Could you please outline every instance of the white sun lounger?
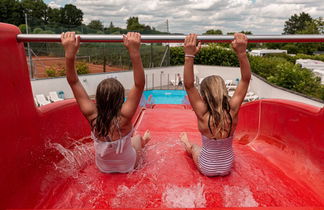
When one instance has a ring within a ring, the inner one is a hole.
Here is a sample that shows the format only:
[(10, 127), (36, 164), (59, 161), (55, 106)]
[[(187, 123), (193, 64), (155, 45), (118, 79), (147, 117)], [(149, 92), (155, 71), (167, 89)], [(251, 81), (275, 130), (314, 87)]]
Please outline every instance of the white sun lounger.
[(55, 102), (65, 100), (63, 99), (58, 97), (58, 96), (57, 92), (53, 91), (51, 92), (49, 92), (49, 98), (51, 102)]
[(47, 100), (43, 94), (39, 94), (35, 96), (36, 98), (36, 100), (40, 107), (41, 106), (46, 105), (51, 103), (51, 102)]
[(256, 94), (252, 92), (248, 92), (246, 96), (245, 97), (244, 101), (250, 102), (256, 100), (260, 98), (256, 95), (254, 95)]
[(233, 83), (233, 80), (225, 80), (225, 84), (227, 89), (229, 90), (227, 91), (234, 90), (237, 88), (237, 85)]

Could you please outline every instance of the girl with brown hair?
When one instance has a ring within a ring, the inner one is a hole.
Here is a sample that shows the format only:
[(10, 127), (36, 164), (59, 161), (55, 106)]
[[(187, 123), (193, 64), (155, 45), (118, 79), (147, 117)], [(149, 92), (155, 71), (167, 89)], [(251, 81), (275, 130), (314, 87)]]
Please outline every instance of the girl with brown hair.
[(76, 37), (74, 32), (68, 32), (61, 35), (61, 42), (64, 47), (66, 62), (66, 72), (67, 80), (71, 88), (82, 113), (89, 122), (92, 129), (91, 138), (94, 140), (96, 164), (100, 171), (107, 173), (119, 172), (120, 173), (126, 173), (132, 171), (137, 163), (141, 154), (141, 150), (150, 139), (150, 132), (146, 131), (142, 138), (140, 135), (133, 136), (133, 126), (131, 120), (135, 113), (139, 104), (145, 84), (144, 72), (139, 50), (141, 42), (141, 37), (139, 33), (130, 32), (123, 38), (123, 42), (129, 53), (133, 65), (134, 85), (130, 91), (125, 103), (124, 88), (118, 80), (111, 78), (101, 81), (97, 88), (96, 95), (96, 104), (91, 100), (79, 80), (75, 68), (75, 57), (80, 45), (80, 36)]

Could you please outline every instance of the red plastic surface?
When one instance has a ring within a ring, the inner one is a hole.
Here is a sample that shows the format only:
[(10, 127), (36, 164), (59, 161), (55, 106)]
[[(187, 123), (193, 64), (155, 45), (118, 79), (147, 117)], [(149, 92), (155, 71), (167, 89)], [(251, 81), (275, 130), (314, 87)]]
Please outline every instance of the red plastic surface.
[(137, 116), (133, 121), (138, 132), (142, 133), (147, 129), (151, 130), (152, 138), (144, 152), (144, 159), (139, 169), (129, 174), (102, 174), (95, 168), (93, 146), (89, 136), (90, 132), (89, 125), (81, 114), (75, 100), (66, 100), (38, 108), (34, 106), (23, 45), (17, 42), (15, 38), (19, 31), (16, 27), (0, 23), (0, 83), (2, 92), (1, 96), (0, 123), (1, 130), (0, 165), (0, 209), (7, 208), (86, 208), (131, 207), (143, 208), (168, 207), (297, 207), (313, 206), (318, 207), (324, 205), (324, 188), (323, 183), (324, 155), (324, 109), (314, 107), (290, 101), (276, 100), (262, 100), (246, 104), (240, 109), (239, 122), (234, 139), (235, 164), (232, 172), (229, 176), (208, 178), (200, 174), (186, 153), (178, 137), (180, 132), (187, 131), (189, 139), (201, 145), (196, 118), (189, 105), (157, 105), (137, 112)]

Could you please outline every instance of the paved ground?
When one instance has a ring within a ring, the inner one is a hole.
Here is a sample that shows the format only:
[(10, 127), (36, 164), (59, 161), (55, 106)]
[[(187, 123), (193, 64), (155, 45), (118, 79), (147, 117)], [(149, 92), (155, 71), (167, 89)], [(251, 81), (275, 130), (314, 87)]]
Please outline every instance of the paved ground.
[[(63, 57), (58, 57), (36, 56), (38, 57), (33, 57), (33, 64), (35, 73), (34, 76), (36, 78), (44, 78), (48, 77), (46, 70), (47, 69), (51, 67), (57, 69), (63, 69), (65, 65), (65, 61)], [(88, 63), (90, 73), (99, 73), (103, 72), (103, 65)], [(126, 70), (122, 68), (124, 67), (112, 66), (106, 65), (106, 72), (110, 72), (121, 71)]]

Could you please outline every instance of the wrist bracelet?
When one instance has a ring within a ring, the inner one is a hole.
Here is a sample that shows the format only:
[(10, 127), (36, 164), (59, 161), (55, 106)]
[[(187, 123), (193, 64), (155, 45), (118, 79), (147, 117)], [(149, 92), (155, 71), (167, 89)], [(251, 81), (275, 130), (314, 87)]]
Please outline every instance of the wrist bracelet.
[(195, 55), (185, 54), (185, 57), (190, 57), (195, 58)]

